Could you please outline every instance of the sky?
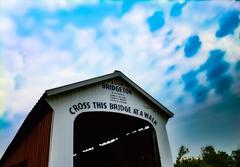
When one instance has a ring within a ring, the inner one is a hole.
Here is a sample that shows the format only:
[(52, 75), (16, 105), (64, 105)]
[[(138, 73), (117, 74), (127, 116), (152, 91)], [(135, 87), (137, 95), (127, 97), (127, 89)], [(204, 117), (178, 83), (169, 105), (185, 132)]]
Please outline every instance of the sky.
[(229, 153), (240, 146), (240, 22), (240, 3), (236, 1), (159, 1), (114, 0), (110, 1), (98, 0), (89, 1), (79, 0), (9, 0), (5, 1), (0, 0), (0, 149), (0, 158), (16, 133), (23, 121), (46, 89), (52, 88), (106, 74), (111, 73), (115, 70), (121, 71), (175, 114), (168, 122), (167, 127), (173, 158), (175, 159), (179, 146), (184, 145), (190, 149), (191, 155), (198, 155), (201, 147), (212, 144), (215, 148)]

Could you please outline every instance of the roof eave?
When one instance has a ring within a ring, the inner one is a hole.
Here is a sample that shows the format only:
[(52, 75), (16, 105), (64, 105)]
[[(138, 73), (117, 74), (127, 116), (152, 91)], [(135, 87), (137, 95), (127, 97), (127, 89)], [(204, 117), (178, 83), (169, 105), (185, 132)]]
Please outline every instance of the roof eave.
[(168, 118), (174, 117), (173, 116), (174, 114), (165, 107), (149, 94), (136, 84), (134, 82), (121, 72), (119, 71), (114, 71), (114, 72), (109, 74), (94, 78), (83, 81), (59, 87), (47, 90), (46, 90), (45, 94), (48, 96), (52, 96), (58, 94), (68, 91), (76, 89), (81, 87), (90, 85), (96, 83), (104, 81), (118, 77), (120, 77), (136, 89), (143, 95), (158, 107), (166, 113)]

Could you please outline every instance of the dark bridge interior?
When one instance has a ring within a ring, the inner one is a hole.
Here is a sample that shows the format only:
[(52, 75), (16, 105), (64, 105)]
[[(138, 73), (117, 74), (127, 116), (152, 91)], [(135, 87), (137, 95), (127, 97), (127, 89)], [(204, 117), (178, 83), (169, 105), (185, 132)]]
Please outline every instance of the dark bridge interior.
[(151, 124), (141, 119), (130, 116), (117, 113), (105, 112), (86, 112), (88, 113), (83, 113), (77, 116), (74, 123), (74, 153), (73, 157), (74, 161), (74, 167), (161, 167), (159, 157), (158, 147), (157, 145), (155, 132)]

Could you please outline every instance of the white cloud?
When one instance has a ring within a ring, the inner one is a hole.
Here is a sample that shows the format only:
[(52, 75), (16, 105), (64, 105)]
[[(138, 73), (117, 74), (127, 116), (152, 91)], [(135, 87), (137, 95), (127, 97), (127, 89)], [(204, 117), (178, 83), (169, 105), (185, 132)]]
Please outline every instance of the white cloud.
[(60, 9), (70, 9), (77, 5), (86, 4), (96, 4), (100, 1), (96, 0), (87, 0), (89, 1), (83, 0), (37, 0), (39, 1), (31, 0), (26, 1), (22, 0), (8, 0), (6, 1), (0, 1), (0, 8), (1, 12), (6, 13), (14, 13), (20, 15), (24, 14), (27, 11), (32, 8), (39, 8), (53, 12)]
[[(1, 12), (10, 12), (8, 11), (23, 12), (21, 11), (25, 10), (26, 6), (30, 3), (20, 3), (19, 0), (9, 0), (7, 1), (0, 1), (0, 8)], [(15, 10), (17, 9), (22, 9), (20, 10)]]
[(83, 30), (75, 30), (71, 31), (74, 32), (75, 39), (73, 44), (75, 48), (82, 50), (80, 49), (86, 49), (86, 48), (90, 49), (90, 45), (91, 47), (94, 43), (96, 39), (96, 33), (94, 29), (85, 29)]
[(100, 1), (96, 0), (87, 0), (89, 1), (83, 0), (69, 0), (71, 1), (67, 0), (40, 0), (37, 4), (43, 8), (48, 9), (54, 11), (54, 10), (63, 8), (64, 9), (70, 9), (77, 5), (84, 4), (96, 4)]
[(1, 35), (4, 35), (4, 33), (11, 31), (11, 32), (15, 30), (15, 25), (12, 20), (7, 17), (8, 16), (1, 15), (0, 18), (1, 25), (0, 30)]
[(18, 50), (17, 51), (15, 47), (10, 47), (8, 48), (4, 48), (3, 52), (2, 52), (4, 63), (4, 65), (6, 70), (12, 72), (22, 72), (24, 68), (24, 61), (23, 56)]
[[(192, 69), (197, 68), (207, 59), (208, 51), (214, 47), (224, 45), (229, 51), (230, 45), (234, 45), (234, 41), (228, 39), (218, 42), (213, 36), (216, 27), (213, 26), (207, 30), (201, 31), (192, 27), (192, 23), (176, 21), (165, 13), (165, 25), (158, 31), (154, 33), (150, 32), (146, 19), (155, 12), (153, 8), (146, 8), (141, 5), (136, 5), (127, 13), (123, 17), (119, 18), (111, 16), (106, 18), (99, 27), (89, 28), (79, 28), (73, 25), (69, 24), (61, 31), (56, 31), (46, 28), (43, 33), (28, 37), (17, 36), (14, 23), (10, 18), (5, 17), (2, 21), (6, 22), (5, 29), (3, 26), (0, 30), (3, 34), (13, 34), (14, 42), (6, 38), (4, 42), (5, 47), (4, 55), (7, 62), (8, 76), (6, 80), (11, 83), (8, 87), (10, 92), (14, 93), (14, 84), (13, 79), (16, 74), (21, 74), (26, 80), (24, 87), (14, 95), (9, 95), (9, 99), (16, 99), (22, 96), (27, 96), (27, 90), (31, 90), (35, 98), (27, 97), (35, 100), (40, 96), (42, 91), (50, 87), (58, 86), (88, 78), (93, 76), (111, 72), (116, 69), (121, 70), (141, 86), (146, 89), (156, 97), (161, 98), (170, 105), (174, 105), (176, 99), (181, 96), (185, 96), (183, 90), (181, 80), (181, 75)], [(183, 46), (187, 38), (194, 33), (198, 33), (203, 43), (201, 48), (197, 55), (190, 59), (184, 57), (183, 49), (175, 51), (176, 46)], [(47, 6), (52, 9), (70, 7), (71, 3), (68, 4), (67, 1), (51, 2)], [(174, 91), (165, 88), (166, 81), (173, 80), (174, 87)], [(166, 70), (169, 66), (177, 64), (177, 69), (166, 76)], [(18, 109), (26, 111), (26, 106), (19, 104), (7, 104), (17, 106)], [(192, 102), (190, 97), (185, 97), (188, 104)], [(59, 21), (55, 19), (48, 22), (55, 24)], [(185, 16), (189, 9), (187, 7), (183, 14)], [(201, 81), (205, 82), (203, 76), (199, 76)], [(71, 4), (82, 3), (82, 1), (77, 1)], [(166, 35), (171, 29), (173, 34)], [(238, 48), (234, 51), (231, 55), (235, 54)], [(234, 61), (235, 56), (229, 58)], [(170, 98), (163, 98), (168, 95)], [(30, 100), (32, 105), (34, 102)], [(230, 41), (230, 44), (225, 43)]]
[[(3, 82), (1, 79), (0, 84), (0, 90), (1, 88), (0, 95), (0, 117), (3, 115), (5, 107), (5, 98), (4, 100), (5, 96), (3, 90), (2, 92), (3, 86)], [(0, 76), (2, 79), (2, 69), (0, 69)]]
[(1, 44), (2, 44), (6, 45), (11, 46), (15, 45), (18, 39), (16, 35), (16, 26), (14, 22), (11, 18), (12, 17), (6, 16), (8, 15), (1, 14), (0, 17), (0, 21), (1, 25), (0, 28), (0, 32)]

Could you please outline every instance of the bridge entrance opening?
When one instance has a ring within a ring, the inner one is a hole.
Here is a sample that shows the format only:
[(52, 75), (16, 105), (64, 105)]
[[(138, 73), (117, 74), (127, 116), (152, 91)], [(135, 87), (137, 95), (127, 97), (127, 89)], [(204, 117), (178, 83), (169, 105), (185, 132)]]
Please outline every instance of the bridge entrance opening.
[(160, 163), (159, 154), (155, 131), (150, 123), (142, 119), (123, 114), (118, 113), (104, 112), (87, 112), (78, 115), (74, 122), (74, 152), (73, 157), (74, 163), (74, 167), (161, 167)]

